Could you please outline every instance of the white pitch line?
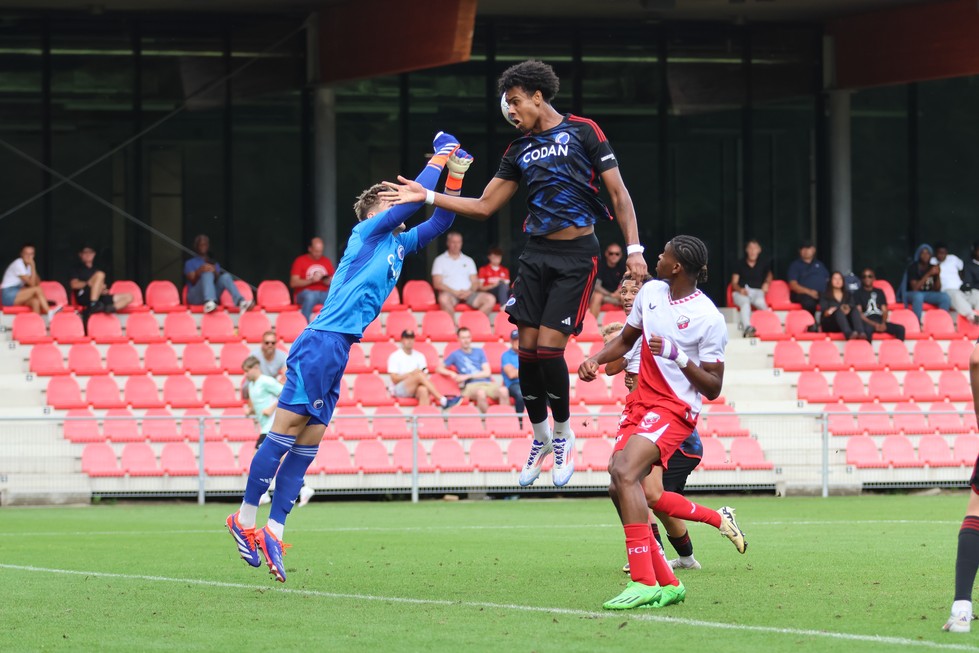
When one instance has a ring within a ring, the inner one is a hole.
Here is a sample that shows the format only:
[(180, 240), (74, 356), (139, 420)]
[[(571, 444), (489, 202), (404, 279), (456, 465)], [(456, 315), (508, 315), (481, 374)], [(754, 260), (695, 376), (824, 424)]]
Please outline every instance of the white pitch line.
[[(621, 529), (619, 524), (584, 524), (516, 525), (512, 524), (500, 525), (428, 526), (378, 527), (369, 526), (357, 527), (290, 528), (291, 533), (426, 532), (456, 531), (465, 530), (474, 531), (493, 530), (536, 530)], [(217, 527), (209, 529), (176, 529), (113, 531), (54, 531), (22, 532), (0, 531), (0, 538), (9, 537), (68, 536), (74, 537), (87, 536), (136, 536), (157, 535), (164, 531), (169, 534), (211, 534), (225, 532), (224, 528)], [(747, 529), (758, 526), (816, 526), (839, 525), (861, 526), (880, 525), (960, 525), (962, 521), (928, 520), (808, 520), (804, 521), (768, 521), (748, 522)]]
[(239, 589), (336, 599), (437, 606), (505, 610), (535, 613), (557, 614), (587, 618), (629, 618), (633, 620), (705, 628), (810, 637), (901, 646), (915, 646), (942, 650), (979, 651), (977, 647), (961, 644), (949, 644), (905, 638), (766, 626), (756, 626), (707, 621), (651, 614), (643, 612), (609, 611), (591, 611), (565, 608), (532, 606), (473, 601), (456, 601), (402, 597), (392, 597), (293, 589), (271, 585), (255, 585), (199, 579), (48, 568), (0, 563), (0, 569), (67, 575), (171, 583), (177, 583), (219, 588)]

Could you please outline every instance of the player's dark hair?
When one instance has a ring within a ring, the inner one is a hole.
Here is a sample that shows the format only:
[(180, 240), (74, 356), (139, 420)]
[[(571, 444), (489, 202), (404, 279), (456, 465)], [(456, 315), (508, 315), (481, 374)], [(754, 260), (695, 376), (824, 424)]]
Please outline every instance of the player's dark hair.
[(358, 222), (363, 221), (379, 202), (378, 194), (382, 191), (386, 190), (386, 187), (380, 184), (375, 184), (362, 192), (357, 198), (353, 206), (353, 209), (358, 220)]
[(708, 276), (707, 272), (708, 252), (706, 245), (699, 239), (693, 236), (685, 235), (680, 235), (673, 238), (670, 242), (677, 260), (688, 274), (695, 277), (697, 283), (706, 283)]
[(498, 79), (497, 93), (504, 93), (515, 86), (521, 88), (529, 94), (540, 91), (545, 102), (550, 103), (559, 90), (559, 79), (551, 66), (539, 60), (530, 60), (508, 67)]
[[(625, 272), (622, 277), (619, 284), (619, 288), (627, 281), (632, 281), (634, 280), (631, 272)], [(644, 277), (640, 285), (644, 284), (654, 278), (651, 274), (647, 273)]]

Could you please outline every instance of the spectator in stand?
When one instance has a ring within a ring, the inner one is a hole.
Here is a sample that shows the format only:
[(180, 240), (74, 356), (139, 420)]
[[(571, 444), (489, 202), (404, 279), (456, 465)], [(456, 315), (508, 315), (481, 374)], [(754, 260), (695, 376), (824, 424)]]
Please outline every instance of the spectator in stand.
[(508, 269), (502, 265), (503, 251), (498, 247), (491, 247), (488, 252), (488, 264), (478, 270), (479, 290), (493, 295), (500, 306), (505, 305), (509, 295), (510, 274)]
[(40, 278), (37, 273), (35, 259), (36, 250), (33, 244), (25, 243), (20, 250), (20, 256), (8, 265), (3, 276), (0, 302), (4, 307), (25, 306), (35, 313), (51, 317), (64, 307), (54, 306), (46, 299), (40, 286)]
[(733, 301), (739, 310), (740, 324), (744, 337), (752, 337), (757, 333), (750, 320), (752, 307), (762, 310), (768, 309), (765, 297), (773, 277), (770, 261), (760, 261), (759, 257), (762, 251), (759, 241), (751, 238), (745, 245), (745, 258), (740, 260), (731, 278)]
[(253, 302), (244, 298), (238, 290), (230, 273), (222, 270), (220, 264), (209, 256), (209, 236), (201, 234), (194, 238), (193, 247), (196, 254), (184, 264), (184, 274), (187, 281), (187, 300), (189, 305), (202, 305), (205, 313), (213, 312), (217, 307), (221, 291), (228, 291), (240, 311), (244, 312), (251, 308)]
[(96, 250), (86, 243), (79, 251), (79, 263), (72, 268), (69, 284), (70, 288), (76, 299), (78, 306), (82, 307), (83, 316), (101, 312), (112, 313), (123, 309), (133, 301), (133, 296), (129, 293), (121, 293), (114, 295), (108, 293), (105, 273), (94, 265)]
[(854, 305), (854, 299), (847, 289), (842, 272), (834, 271), (831, 275), (824, 292), (820, 297), (821, 315), (820, 325), (823, 332), (828, 333), (843, 333), (846, 339), (871, 338), (864, 330), (864, 325)]
[(881, 289), (874, 287), (875, 273), (871, 268), (865, 268), (861, 274), (861, 287), (854, 292), (854, 301), (857, 312), (864, 326), (864, 330), (872, 340), (873, 333), (887, 333), (896, 338), (903, 341), (905, 337), (905, 326), (887, 321), (888, 312), (886, 297)]
[(622, 306), (618, 293), (619, 284), (626, 270), (622, 248), (619, 244), (613, 242), (606, 247), (602, 261), (598, 263), (595, 283), (591, 298), (590, 311), (597, 319), (600, 313), (603, 304), (609, 304), (615, 306)]
[[(964, 264), (962, 275), (963, 283), (961, 289), (966, 296), (973, 305), (979, 301), (979, 241), (975, 241), (972, 245), (971, 255), (971, 259)], [(979, 324), (979, 316), (973, 316), (973, 324)]]
[(906, 281), (904, 298), (906, 303), (910, 302), (913, 311), (921, 323), (922, 318), (923, 304), (927, 302), (947, 311), (951, 308), (949, 296), (942, 291), (941, 272), (937, 259), (933, 259), (933, 250), (929, 244), (922, 244), (916, 249), (914, 259), (906, 271)]
[(447, 376), (457, 383), (462, 390), (462, 396), (475, 402), (480, 412), (486, 413), (488, 407), (488, 399), (495, 399), (501, 404), (509, 403), (509, 396), (506, 388), (492, 379), (490, 366), (483, 350), (472, 346), (471, 332), (468, 328), (462, 327), (457, 330), (459, 348), (448, 355), (438, 369), (438, 373)]
[(443, 396), (429, 378), (426, 359), (420, 352), (413, 350), (416, 335), (410, 330), (404, 330), (401, 334), (401, 347), (390, 354), (387, 364), (387, 371), (391, 378), (392, 386), (391, 390), (393, 397), (418, 399), (419, 405), (429, 405), (430, 397), (435, 399), (435, 404), (443, 408), (450, 408), (462, 401), (460, 396)]
[(825, 265), (816, 258), (816, 247), (811, 241), (807, 240), (801, 243), (799, 247), (799, 258), (791, 263), (788, 269), (787, 278), (790, 289), (790, 301), (803, 305), (803, 309), (815, 315), (821, 293), (826, 289), (830, 275)]
[(510, 335), (511, 348), (502, 353), (501, 360), (501, 366), (503, 382), (508, 395), (514, 399), (514, 406), (521, 428), (523, 428), (523, 417), (525, 409), (525, 404), (520, 387), (519, 376), (519, 330), (513, 329)]
[(316, 305), (325, 303), (334, 271), (334, 267), (329, 258), (323, 255), (324, 245), (322, 239), (315, 237), (310, 242), (307, 253), (296, 258), (292, 265), (290, 277), (290, 286), (295, 293), (295, 300), (300, 306), (300, 311), (309, 323), (311, 319), (312, 311)]
[(447, 233), (446, 240), (446, 251), (436, 257), (433, 263), (432, 272), (433, 287), (437, 294), (439, 306), (455, 320), (455, 307), (460, 301), (488, 315), (493, 311), (496, 301), (493, 295), (479, 290), (479, 281), (475, 264), (472, 258), (462, 253), (463, 238), (460, 232), (452, 230)]
[(274, 330), (268, 330), (263, 335), (261, 345), (252, 350), (251, 355), (258, 359), (262, 374), (277, 379), (280, 383), (284, 383), (285, 378), (287, 354), (277, 347), (277, 337)]
[(948, 253), (947, 245), (943, 243), (935, 243), (935, 256), (938, 262), (942, 292), (948, 295), (951, 307), (960, 315), (975, 324), (979, 324), (979, 315), (975, 312), (979, 307), (979, 293), (967, 293), (962, 289), (963, 281), (964, 262), (958, 256)]

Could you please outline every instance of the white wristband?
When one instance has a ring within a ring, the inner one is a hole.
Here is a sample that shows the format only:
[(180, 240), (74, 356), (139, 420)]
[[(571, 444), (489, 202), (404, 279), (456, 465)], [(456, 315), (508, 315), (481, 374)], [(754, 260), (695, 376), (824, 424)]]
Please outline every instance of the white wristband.
[(433, 205), (435, 200), (435, 192), (431, 190), (427, 190), (426, 193), (425, 204), (429, 205)]
[(677, 357), (675, 361), (679, 368), (683, 369), (687, 367), (689, 361), (689, 357), (681, 350), (678, 349)]
[(644, 251), (644, 247), (640, 244), (627, 245), (627, 254), (630, 255), (637, 253), (642, 254)]

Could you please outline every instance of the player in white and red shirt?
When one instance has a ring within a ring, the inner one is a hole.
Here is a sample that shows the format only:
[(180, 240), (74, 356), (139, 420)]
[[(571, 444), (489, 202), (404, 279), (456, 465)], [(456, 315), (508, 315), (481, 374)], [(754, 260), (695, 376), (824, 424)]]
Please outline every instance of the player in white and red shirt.
[(637, 389), (630, 394), (619, 427), (616, 445), (608, 467), (612, 480), (609, 491), (623, 523), (632, 580), (620, 595), (603, 604), (606, 609), (628, 609), (646, 605), (660, 607), (685, 600), (685, 591), (657, 546), (653, 545), (647, 518), (649, 507), (675, 517), (708, 523), (720, 529), (743, 554), (745, 547), (744, 536), (735, 522), (733, 509), (724, 506), (718, 512), (691, 502), (680, 494), (662, 491), (662, 471), (675, 451), (695, 429), (701, 406), (701, 395), (716, 399), (722, 387), (727, 328), (723, 317), (708, 297), (697, 289), (697, 282), (706, 280), (708, 253), (703, 241), (691, 236), (678, 236), (667, 243), (656, 265), (657, 279), (646, 283), (640, 291), (621, 334), (578, 368), (582, 381), (593, 381), (600, 365), (624, 357), (642, 335), (642, 354)]

